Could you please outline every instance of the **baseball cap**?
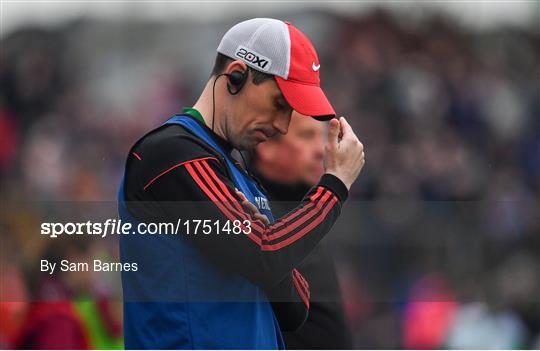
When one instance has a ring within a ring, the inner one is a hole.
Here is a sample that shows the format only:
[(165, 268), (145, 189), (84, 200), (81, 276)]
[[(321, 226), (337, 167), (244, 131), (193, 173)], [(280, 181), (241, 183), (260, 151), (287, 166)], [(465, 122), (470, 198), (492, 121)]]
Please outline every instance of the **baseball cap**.
[(317, 119), (326, 120), (335, 117), (336, 113), (321, 88), (319, 75), (321, 66), (316, 52), (311, 42), (302, 32), (288, 22), (267, 18), (255, 18), (238, 23), (226, 32), (217, 48), (218, 52), (233, 59), (240, 59), (253, 69), (274, 75), (277, 83), (284, 97), (294, 110), (304, 115), (312, 116)]

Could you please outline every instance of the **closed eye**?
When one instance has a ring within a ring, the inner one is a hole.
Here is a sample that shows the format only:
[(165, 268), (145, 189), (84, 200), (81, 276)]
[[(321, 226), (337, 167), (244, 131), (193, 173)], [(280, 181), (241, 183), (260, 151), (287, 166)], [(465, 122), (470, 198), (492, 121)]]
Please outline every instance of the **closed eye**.
[(277, 111), (287, 111), (292, 110), (292, 107), (287, 103), (283, 97), (284, 96), (278, 96), (274, 101), (274, 105)]

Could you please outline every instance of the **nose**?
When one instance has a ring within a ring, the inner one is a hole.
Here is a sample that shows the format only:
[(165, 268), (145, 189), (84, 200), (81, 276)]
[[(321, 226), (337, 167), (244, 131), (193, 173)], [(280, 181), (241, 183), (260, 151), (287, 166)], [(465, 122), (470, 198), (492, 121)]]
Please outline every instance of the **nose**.
[(324, 156), (325, 148), (326, 144), (322, 136), (318, 138), (317, 139), (315, 142), (314, 152), (317, 159), (322, 159)]
[(282, 113), (278, 114), (273, 123), (273, 127), (281, 134), (283, 135), (287, 134), (291, 118), (292, 112), (291, 110), (290, 112)]

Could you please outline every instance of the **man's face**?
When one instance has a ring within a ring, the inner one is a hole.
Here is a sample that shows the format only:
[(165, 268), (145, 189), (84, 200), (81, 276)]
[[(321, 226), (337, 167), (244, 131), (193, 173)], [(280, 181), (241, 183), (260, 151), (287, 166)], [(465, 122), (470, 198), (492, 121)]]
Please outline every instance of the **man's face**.
[(293, 112), (289, 129), (287, 134), (263, 144), (259, 145), (257, 150), (261, 161), (276, 171), (273, 178), (278, 181), (294, 183), (301, 182), (311, 186), (317, 183), (324, 172), (323, 164), (326, 124), (309, 117)]
[(267, 80), (257, 85), (252, 83), (251, 72), (246, 83), (238, 95), (228, 96), (229, 102), (225, 108), (225, 114), (227, 114), (225, 131), (228, 140), (237, 148), (241, 150), (249, 150), (255, 148), (256, 145), (269, 139), (279, 134), (286, 134), (288, 129), (291, 118), (292, 108), (288, 105), (274, 79)]

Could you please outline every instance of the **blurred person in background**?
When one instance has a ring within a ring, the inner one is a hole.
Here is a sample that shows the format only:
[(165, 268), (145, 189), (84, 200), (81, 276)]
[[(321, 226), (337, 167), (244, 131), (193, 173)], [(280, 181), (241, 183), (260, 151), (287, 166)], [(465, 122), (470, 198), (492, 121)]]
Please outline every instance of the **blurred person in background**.
[(420, 277), (414, 282), (408, 292), (407, 302), (403, 307), (401, 324), (402, 344), (405, 349), (439, 349), (444, 348), (444, 343), (448, 334), (448, 330), (451, 328), (454, 317), (459, 306), (444, 276), (437, 272), (433, 272)]
[[(11, 347), (26, 349), (119, 349), (123, 348), (123, 343), (120, 324), (113, 308), (112, 302), (99, 294), (94, 287), (91, 273), (86, 271), (60, 271), (52, 275), (48, 275), (44, 277), (38, 273), (28, 275), (28, 283), (32, 296)], [(91, 246), (88, 241), (70, 237), (61, 241), (57, 241), (50, 245), (42, 257), (50, 262), (61, 262), (64, 258), (71, 262), (91, 262)]]
[[(28, 285), (32, 294), (25, 318), (14, 344), (16, 348), (27, 349), (88, 349), (90, 345), (81, 319), (78, 315), (72, 299), (77, 296), (77, 292), (90, 291), (89, 287), (88, 274), (84, 272), (59, 272), (53, 276), (49, 275), (44, 276), (37, 271), (28, 274)], [(73, 240), (55, 241), (46, 250), (41, 258), (53, 262), (59, 262), (65, 258), (78, 260), (86, 258), (84, 254), (85, 249), (77, 245), (77, 247), (72, 246)]]
[[(13, 242), (13, 234), (8, 231), (7, 226), (0, 225), (0, 234), (2, 238), (0, 261), (0, 298), (0, 349), (10, 349), (15, 347), (19, 330), (22, 326), (28, 308), (29, 300), (28, 296), (29, 294), (20, 266), (20, 255), (15, 254), (15, 246)], [(0, 217), (3, 221), (4, 218)]]
[[(316, 184), (324, 172), (323, 161), (325, 148), (326, 126), (319, 122), (293, 111), (287, 135), (279, 135), (263, 143), (259, 144), (253, 156), (252, 163), (255, 176), (266, 190), (274, 215), (281, 217), (293, 209), (295, 204), (302, 199), (305, 193)], [(352, 349), (352, 339), (345, 318), (342, 298), (333, 260), (323, 240), (314, 250), (298, 267), (309, 283), (311, 293), (308, 318), (298, 331), (284, 333), (286, 349)]]

